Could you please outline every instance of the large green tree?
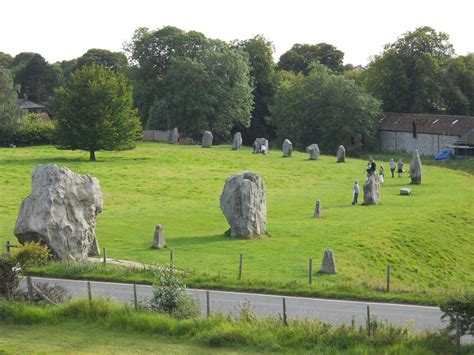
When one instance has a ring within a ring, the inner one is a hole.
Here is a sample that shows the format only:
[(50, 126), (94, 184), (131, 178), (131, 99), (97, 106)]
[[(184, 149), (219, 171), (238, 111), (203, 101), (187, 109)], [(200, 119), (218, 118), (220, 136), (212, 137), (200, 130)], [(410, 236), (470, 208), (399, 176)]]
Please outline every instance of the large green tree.
[(362, 141), (368, 146), (375, 141), (376, 125), (377, 119), (381, 113), (379, 101), (365, 92), (363, 88), (352, 80), (347, 79), (340, 75), (335, 75), (324, 66), (320, 64), (315, 64), (307, 76), (300, 73), (280, 72), (280, 84), (277, 91), (274, 103), (270, 108), (272, 122), (276, 127), (279, 140), (290, 139), (297, 149), (303, 149), (310, 144), (317, 143), (323, 151), (334, 153), (340, 144), (347, 146), (355, 143), (354, 148)]
[(0, 135), (2, 138), (11, 137), (15, 131), (17, 126), (17, 119), (20, 114), (20, 110), (17, 105), (17, 101), (18, 95), (15, 89), (11, 72), (7, 69), (0, 67)]
[(1, 52), (0, 53), (0, 67), (7, 68), (9, 68), (10, 67), (12, 62), (13, 62), (13, 57), (7, 53)]
[(315, 45), (303, 44), (296, 44), (281, 56), (278, 63), (278, 67), (283, 70), (291, 71), (298, 73), (308, 74), (311, 69), (311, 63), (318, 62), (326, 66), (334, 72), (338, 73), (343, 71), (344, 69), (343, 63), (344, 53), (332, 45), (325, 43), (319, 43)]
[(141, 126), (133, 104), (132, 89), (124, 74), (118, 73), (99, 65), (90, 65), (78, 70), (72, 75), (65, 88), (61, 88), (56, 91), (56, 113), (58, 124), (58, 144), (65, 149), (78, 149), (90, 152), (90, 161), (96, 160), (95, 152), (102, 150), (123, 150), (135, 148), (137, 138), (140, 134)]
[(79, 69), (85, 66), (95, 64), (99, 64), (107, 68), (122, 72), (125, 70), (128, 64), (127, 59), (124, 53), (120, 52), (113, 52), (108, 50), (102, 49), (95, 49), (90, 49), (80, 57), (76, 59), (76, 68), (74, 69)]

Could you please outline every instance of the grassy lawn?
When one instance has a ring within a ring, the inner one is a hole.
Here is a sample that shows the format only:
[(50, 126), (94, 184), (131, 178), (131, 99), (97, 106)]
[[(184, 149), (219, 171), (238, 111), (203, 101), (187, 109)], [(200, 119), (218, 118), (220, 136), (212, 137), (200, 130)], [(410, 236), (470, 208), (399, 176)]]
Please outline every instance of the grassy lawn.
[[(51, 147), (0, 149), (0, 242), (3, 247), (6, 240), (15, 241), (13, 230), (20, 203), (30, 192), (32, 170), (38, 163), (53, 163), (66, 166), (79, 174), (89, 173), (99, 179), (104, 196), (104, 211), (99, 216), (97, 231), (100, 247), (105, 247), (109, 257), (161, 264), (169, 262), (169, 252), (150, 249), (156, 223), (164, 225), (168, 247), (174, 251), (174, 260), (177, 267), (190, 271), (194, 284), (202, 285), (238, 287), (263, 290), (297, 290), (302, 294), (338, 295), (362, 297), (384, 289), (387, 263), (392, 265), (392, 289), (399, 299), (412, 299), (415, 295), (431, 300), (446, 291), (472, 287), (474, 280), (474, 176), (468, 173), (424, 164), (422, 185), (412, 187), (414, 192), (410, 197), (398, 196), (399, 189), (409, 185), (408, 173), (401, 179), (389, 177), (388, 158), (382, 162), (386, 171), (385, 183), (382, 187), (382, 204), (378, 206), (351, 206), (352, 186), (354, 179), (364, 183), (366, 160), (349, 159), (343, 164), (335, 164), (335, 156), (323, 156), (317, 161), (309, 161), (307, 154), (297, 153), (291, 158), (281, 158), (281, 151), (270, 151), (268, 156), (252, 155), (250, 149), (231, 151), (229, 145), (206, 149), (196, 146), (178, 146), (154, 143), (140, 143), (136, 150), (123, 152), (99, 152), (95, 163), (90, 163), (86, 152), (61, 151)], [(268, 239), (248, 240), (234, 240), (224, 236), (228, 226), (218, 204), (226, 176), (245, 170), (261, 173), (266, 185)], [(338, 275), (317, 274), (325, 248), (333, 248), (338, 268)], [(312, 286), (307, 285), (308, 258), (314, 258), (315, 270)], [(316, 199), (321, 199), (324, 210), (322, 219), (312, 219)], [(243, 280), (237, 279), (240, 252), (244, 255)]]

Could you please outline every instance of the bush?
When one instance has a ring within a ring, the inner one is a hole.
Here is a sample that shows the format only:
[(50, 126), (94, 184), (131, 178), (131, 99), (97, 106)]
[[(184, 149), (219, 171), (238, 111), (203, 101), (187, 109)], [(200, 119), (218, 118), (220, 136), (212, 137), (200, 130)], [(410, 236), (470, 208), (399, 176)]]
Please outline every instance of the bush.
[[(70, 299), (67, 289), (62, 286), (58, 285), (53, 285), (51, 286), (46, 282), (42, 283), (35, 283), (36, 289), (40, 291), (44, 295), (51, 301), (56, 304), (64, 303), (66, 301)], [(43, 301), (43, 299), (38, 293), (34, 291), (35, 301)]]
[(51, 258), (51, 254), (49, 249), (43, 245), (38, 242), (32, 241), (33, 242), (28, 242), (21, 246), (17, 252), (14, 257), (14, 261), (20, 265), (22, 269), (27, 269), (34, 266), (41, 266), (46, 265)]
[(9, 299), (14, 295), (18, 287), (20, 278), (20, 269), (15, 261), (11, 258), (3, 256), (0, 256), (0, 295)]
[(13, 138), (17, 145), (49, 144), (55, 139), (56, 126), (54, 122), (49, 120), (42, 120), (39, 115), (35, 114), (28, 114), (21, 117), (18, 121), (18, 129)]
[(449, 318), (449, 324), (447, 328), (448, 331), (456, 331), (456, 323), (458, 323), (460, 334), (461, 335), (469, 334), (474, 336), (474, 293), (465, 291), (465, 293), (459, 296), (452, 297), (440, 306), (441, 311), (444, 312), (442, 319)]

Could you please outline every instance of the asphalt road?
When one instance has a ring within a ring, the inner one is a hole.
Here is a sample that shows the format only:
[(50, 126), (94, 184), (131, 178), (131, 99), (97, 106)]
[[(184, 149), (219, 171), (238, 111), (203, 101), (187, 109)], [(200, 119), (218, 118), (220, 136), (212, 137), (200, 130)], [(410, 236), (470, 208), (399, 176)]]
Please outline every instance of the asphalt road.
[[(396, 325), (409, 325), (415, 331), (443, 329), (446, 325), (441, 319), (442, 312), (436, 307), (382, 303), (333, 300), (286, 296), (286, 303), (287, 315), (289, 319), (300, 318), (317, 318), (322, 321), (336, 325), (345, 324), (350, 325), (353, 319), (356, 325), (365, 326), (367, 318), (367, 306), (370, 306), (371, 317), (375, 317), (379, 320), (385, 320)], [(222, 291), (214, 291), (210, 290), (210, 307), (211, 313), (237, 314), (240, 309), (240, 304), (244, 302), (250, 302), (250, 306), (255, 314), (259, 316), (281, 316), (283, 309), (283, 296)], [(129, 284), (91, 281), (92, 297), (107, 297), (120, 302), (133, 303), (133, 285)], [(32, 277), (33, 283), (40, 282), (47, 282), (51, 285), (60, 285), (66, 288), (70, 296), (74, 298), (87, 298), (87, 281)], [(206, 290), (193, 289), (187, 291), (198, 301), (202, 314), (206, 314)], [(137, 295), (139, 299), (146, 299), (152, 297), (152, 287), (145, 285), (137, 285)], [(21, 286), (26, 288), (26, 281), (22, 279)]]

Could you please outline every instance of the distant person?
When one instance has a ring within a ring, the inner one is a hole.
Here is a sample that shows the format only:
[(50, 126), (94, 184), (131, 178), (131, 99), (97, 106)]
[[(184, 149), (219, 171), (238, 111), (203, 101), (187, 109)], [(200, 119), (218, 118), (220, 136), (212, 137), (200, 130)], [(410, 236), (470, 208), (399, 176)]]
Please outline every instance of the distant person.
[(398, 166), (398, 177), (400, 178), (402, 177), (404, 164), (401, 158), (400, 158), (397, 164)]
[(379, 175), (380, 183), (384, 183), (384, 169), (382, 165), (381, 165), (379, 169)]
[(353, 187), (353, 200), (352, 205), (354, 205), (358, 204), (358, 197), (360, 189), (358, 183), (358, 181), (355, 181)]
[(265, 144), (262, 144), (260, 150), (263, 155), (267, 155), (267, 148)]
[(252, 147), (253, 147), (253, 149), (252, 153), (254, 154), (258, 153), (258, 148), (257, 150), (258, 146), (258, 144), (255, 140)]
[(389, 166), (390, 164), (390, 169), (392, 177), (393, 179), (394, 177), (394, 173), (396, 166), (396, 164), (393, 158), (391, 160), (390, 158)]
[(372, 159), (370, 159), (368, 165), (367, 171), (367, 175), (368, 177), (376, 173), (376, 164), (374, 160)]

